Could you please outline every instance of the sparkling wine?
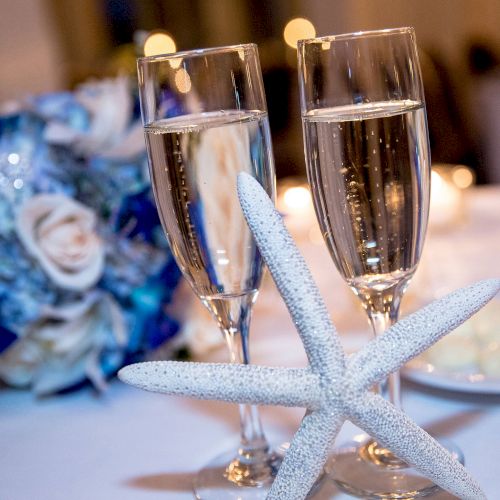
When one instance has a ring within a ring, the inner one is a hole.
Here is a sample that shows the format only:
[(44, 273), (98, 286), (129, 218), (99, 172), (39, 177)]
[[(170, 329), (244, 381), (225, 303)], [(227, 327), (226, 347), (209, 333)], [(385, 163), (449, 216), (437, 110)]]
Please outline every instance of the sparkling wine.
[(391, 101), (314, 110), (303, 118), (308, 175), (314, 195), (315, 209), (323, 235), (336, 266), (352, 288), (367, 288), (381, 291), (404, 279), (411, 277), (419, 260), (427, 223), (428, 189), (430, 178), (429, 153), (427, 143), (427, 125), (423, 104), (415, 101)]
[(246, 172), (257, 178), (269, 194), (274, 196), (274, 169), (267, 114), (262, 112), (222, 111), (161, 120), (146, 127), (145, 132), (150, 168), (159, 214), (174, 256), (185, 277), (224, 328), (230, 328), (231, 310), (255, 299), (262, 273), (262, 259), (240, 208), (236, 187), (237, 173)]

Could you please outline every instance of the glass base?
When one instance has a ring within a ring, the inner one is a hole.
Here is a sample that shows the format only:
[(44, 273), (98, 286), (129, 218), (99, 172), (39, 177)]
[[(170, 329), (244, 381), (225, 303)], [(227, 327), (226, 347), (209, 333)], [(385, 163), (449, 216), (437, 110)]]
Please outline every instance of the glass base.
[[(285, 443), (266, 455), (265, 464), (258, 467), (246, 467), (235, 458), (235, 451), (227, 452), (216, 457), (205, 467), (199, 471), (194, 481), (193, 488), (195, 498), (199, 500), (265, 500), (290, 443)], [(307, 498), (311, 499), (323, 484), (324, 474), (322, 474), (313, 487)]]
[[(325, 471), (328, 477), (333, 480), (339, 489), (351, 495), (369, 500), (388, 499), (394, 500), (422, 498), (441, 491), (439, 487), (413, 468), (396, 457), (390, 452), (378, 446), (372, 439), (365, 435), (358, 438), (336, 449), (327, 464)], [(438, 440), (459, 462), (464, 463), (463, 456), (460, 450), (452, 443), (446, 440)]]
[(257, 465), (253, 464), (246, 464), (235, 456), (235, 451), (227, 452), (218, 456), (198, 472), (193, 485), (195, 497), (200, 500), (264, 500), (276, 475), (284, 455), (283, 450), (279, 449), (266, 455), (262, 462)]

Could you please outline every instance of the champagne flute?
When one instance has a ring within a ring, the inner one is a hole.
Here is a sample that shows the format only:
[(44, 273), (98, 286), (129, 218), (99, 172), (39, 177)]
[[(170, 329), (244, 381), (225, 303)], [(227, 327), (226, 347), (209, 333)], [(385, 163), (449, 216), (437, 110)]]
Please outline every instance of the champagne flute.
[[(227, 342), (231, 362), (249, 363), (249, 326), (251, 309), (257, 297), (263, 270), (263, 261), (241, 211), (237, 195), (236, 180), (239, 172), (247, 172), (258, 180), (273, 199), (275, 195), (275, 175), (266, 104), (257, 47), (253, 44), (196, 50), (142, 58), (138, 62), (139, 90), (151, 178), (160, 219), (175, 258), (184, 276), (218, 324)], [(194, 488), (196, 497), (204, 499), (247, 499), (264, 498), (280, 464), (281, 456), (271, 450), (264, 434), (256, 406), (240, 405), (241, 439), (238, 449), (218, 457), (197, 475)]]
[[(307, 172), (312, 191), (316, 215), (332, 259), (344, 279), (359, 298), (367, 314), (375, 336), (380, 334), (397, 321), (401, 299), (416, 269), (422, 250), (428, 218), (430, 190), (430, 158), (426, 115), (423, 88), (413, 27), (339, 35), (300, 41), (298, 49), (300, 91)], [(427, 495), (439, 488), (370, 438), (348, 444), (336, 450), (327, 471), (341, 489), (357, 496), (371, 498), (414, 498)], [(399, 373), (393, 373), (379, 389), (396, 407), (401, 408)]]

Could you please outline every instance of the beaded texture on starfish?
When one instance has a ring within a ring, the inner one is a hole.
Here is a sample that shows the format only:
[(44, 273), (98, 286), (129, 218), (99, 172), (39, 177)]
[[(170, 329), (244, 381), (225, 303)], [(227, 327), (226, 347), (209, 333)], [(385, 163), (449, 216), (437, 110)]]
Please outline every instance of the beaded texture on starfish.
[(372, 392), (371, 388), (454, 329), (482, 307), (500, 290), (500, 280), (485, 280), (456, 291), (403, 319), (350, 357), (345, 355), (324, 303), (305, 263), (270, 199), (257, 181), (247, 174), (239, 174), (238, 190), (243, 211), (264, 259), (287, 306), (307, 353), (309, 366), (303, 369), (279, 368), (249, 365), (179, 362), (148, 362), (127, 366), (118, 373), (122, 381), (148, 391), (239, 403), (306, 407), (307, 411), (292, 441), (267, 498), (271, 500), (300, 500), (306, 497), (327, 460), (328, 453), (343, 422), (348, 419), (442, 488), (464, 500), (487, 499), (479, 485), (459, 462), (445, 449), (407, 416), (380, 396)]

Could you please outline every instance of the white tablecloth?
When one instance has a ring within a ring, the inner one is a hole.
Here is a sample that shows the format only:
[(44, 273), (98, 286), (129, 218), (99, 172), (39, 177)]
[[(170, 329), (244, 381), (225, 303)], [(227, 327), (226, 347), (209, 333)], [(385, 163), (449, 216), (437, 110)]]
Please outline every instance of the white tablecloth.
[[(192, 401), (146, 393), (128, 388), (116, 381), (104, 398), (95, 398), (87, 391), (35, 403), (27, 393), (2, 391), (0, 402), (0, 499), (11, 500), (178, 500), (191, 498), (190, 485), (193, 473), (215, 454), (237, 445), (237, 415), (235, 409), (228, 404)], [(480, 482), (491, 500), (500, 498), (500, 396), (482, 397), (409, 389), (405, 386), (405, 408), (414, 419), (434, 432), (452, 438), (465, 453), (468, 468)], [(301, 410), (268, 407), (261, 410), (269, 438), (276, 442), (288, 439), (296, 429), (301, 416)], [(326, 485), (324, 498), (345, 499), (349, 497), (332, 493), (333, 487)], [(348, 439), (354, 432), (352, 425), (346, 425), (338, 439)]]
[[(179, 500), (192, 498), (190, 486), (193, 473), (216, 454), (237, 445), (238, 421), (236, 408), (228, 404), (197, 401), (146, 393), (114, 381), (104, 397), (96, 397), (88, 390), (60, 397), (36, 401), (28, 392), (0, 389), (0, 500)], [(500, 396), (485, 396), (440, 391), (406, 384), (404, 388), (404, 408), (417, 422), (435, 434), (452, 438), (465, 453), (467, 467), (482, 485), (490, 500), (500, 499)], [(465, 254), (469, 260), (454, 275), (457, 282), (468, 282), (475, 261), (474, 277), (500, 276), (500, 194), (499, 190), (483, 189), (471, 195), (469, 215), (461, 236), (436, 236), (435, 241), (438, 246), (451, 237), (456, 249), (454, 260)], [(252, 336), (252, 354), (255, 362), (279, 365), (305, 365), (302, 347), (277, 293), (267, 279), (256, 308)], [(363, 314), (337, 275), (323, 247), (304, 239), (301, 245), (347, 347), (352, 348), (366, 340), (367, 330)], [(303, 410), (264, 406), (262, 413), (268, 436), (275, 443), (289, 440), (298, 426)], [(336, 491), (332, 484), (326, 483), (320, 498), (348, 499)], [(339, 437), (339, 442), (352, 436), (356, 430), (351, 424), (346, 424)], [(475, 250), (459, 243), (470, 241)], [(449, 494), (441, 494), (439, 499), (452, 498)]]

